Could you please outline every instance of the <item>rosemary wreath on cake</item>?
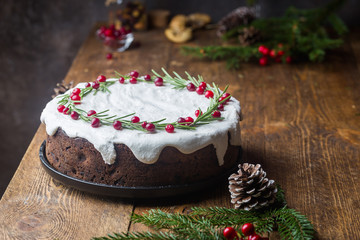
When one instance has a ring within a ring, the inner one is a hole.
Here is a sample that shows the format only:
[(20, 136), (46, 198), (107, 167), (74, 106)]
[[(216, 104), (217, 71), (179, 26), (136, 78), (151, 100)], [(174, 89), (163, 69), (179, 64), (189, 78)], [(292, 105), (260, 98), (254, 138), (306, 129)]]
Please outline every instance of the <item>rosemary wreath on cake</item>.
[[(82, 120), (90, 123), (93, 128), (97, 128), (103, 125), (112, 125), (117, 131), (123, 128), (148, 132), (153, 132), (156, 130), (165, 130), (170, 133), (174, 133), (174, 129), (184, 129), (195, 130), (198, 126), (215, 121), (222, 120), (221, 112), (226, 104), (230, 99), (231, 95), (227, 92), (228, 85), (222, 92), (215, 83), (209, 84), (205, 82), (202, 76), (194, 77), (185, 71), (188, 79), (182, 78), (178, 73), (174, 72), (172, 77), (163, 67), (162, 69), (164, 76), (162, 76), (152, 69), (154, 76), (146, 75), (139, 77), (138, 71), (133, 71), (126, 75), (121, 74), (115, 71), (116, 78), (108, 79), (103, 75), (98, 76), (95, 81), (86, 83), (84, 88), (75, 88), (71, 91), (65, 94), (58, 96), (59, 100), (57, 110), (61, 113), (68, 115), (74, 120)], [(195, 92), (200, 95), (203, 95), (210, 100), (209, 105), (204, 113), (199, 107), (195, 112), (196, 118), (188, 117), (184, 118), (180, 117), (174, 122), (166, 122), (166, 118), (151, 122), (145, 121), (140, 121), (140, 118), (134, 113), (130, 113), (123, 116), (113, 115), (109, 115), (109, 109), (105, 109), (98, 112), (94, 110), (86, 111), (80, 107), (83, 99), (89, 94), (96, 94), (100, 91), (111, 94), (109, 87), (114, 84), (136, 84), (139, 82), (144, 82), (158, 86), (162, 86), (166, 84), (172, 85), (174, 89), (186, 89), (190, 92)]]

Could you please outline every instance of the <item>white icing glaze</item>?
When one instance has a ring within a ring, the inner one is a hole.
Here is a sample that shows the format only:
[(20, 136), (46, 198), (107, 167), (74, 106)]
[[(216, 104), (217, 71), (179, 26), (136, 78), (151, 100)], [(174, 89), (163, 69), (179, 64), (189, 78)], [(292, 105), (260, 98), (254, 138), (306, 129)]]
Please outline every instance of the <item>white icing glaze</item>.
[[(90, 124), (82, 120), (74, 120), (68, 115), (61, 114), (57, 110), (57, 103), (59, 99), (55, 98), (47, 104), (41, 115), (41, 121), (46, 124), (47, 135), (54, 135), (60, 126), (70, 138), (81, 137), (87, 139), (101, 154), (104, 160), (108, 164), (114, 163), (116, 155), (114, 147), (115, 143), (127, 145), (131, 150), (137, 159), (144, 163), (150, 164), (156, 162), (163, 148), (167, 146), (173, 146), (183, 153), (188, 154), (212, 144), (216, 149), (219, 165), (223, 165), (223, 159), (228, 146), (228, 131), (230, 134), (230, 143), (236, 146), (240, 145), (240, 128), (239, 123), (240, 103), (232, 97), (221, 113), (225, 119), (221, 121), (214, 121), (209, 124), (198, 126), (196, 130), (189, 130), (175, 129), (175, 132), (170, 134), (165, 131), (157, 130), (154, 134), (130, 129), (115, 130), (112, 126), (102, 126), (98, 128), (92, 128)], [(100, 112), (109, 108), (109, 115), (123, 116), (135, 112), (141, 119), (149, 122), (166, 118), (166, 122), (175, 122), (180, 116), (185, 117), (190, 116), (195, 118), (194, 113), (199, 107), (205, 112), (209, 104), (210, 100), (201, 95), (185, 90), (174, 90), (170, 84), (158, 88), (152, 83), (139, 82), (135, 84), (121, 84), (117, 82), (109, 87), (111, 94), (99, 91), (95, 96), (91, 93), (84, 97), (80, 106), (78, 107), (86, 111), (93, 110)], [(85, 83), (80, 83), (75, 87), (84, 88)]]

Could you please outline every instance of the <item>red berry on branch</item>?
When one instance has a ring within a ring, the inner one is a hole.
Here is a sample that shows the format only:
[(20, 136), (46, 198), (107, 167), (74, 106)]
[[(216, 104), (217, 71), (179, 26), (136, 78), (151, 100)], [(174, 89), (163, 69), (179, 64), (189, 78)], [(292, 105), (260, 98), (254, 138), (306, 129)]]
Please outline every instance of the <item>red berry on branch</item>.
[(57, 108), (58, 112), (63, 113), (63, 111), (65, 108), (65, 106), (63, 105), (59, 105)]
[(242, 232), (245, 236), (249, 236), (254, 234), (255, 233), (255, 229), (253, 224), (251, 223), (245, 223), (242, 227)]
[(154, 81), (155, 85), (158, 86), (163, 86), (163, 79), (159, 77), (157, 77)]
[(91, 86), (91, 85), (88, 81), (85, 85), (85, 88), (87, 88)]
[(200, 95), (202, 95), (204, 93), (205, 89), (204, 88), (199, 86), (199, 87), (196, 88), (196, 92)]
[(205, 89), (206, 89), (207, 85), (206, 82), (200, 82), (199, 87), (201, 87)]
[(80, 101), (81, 101), (81, 97), (78, 95), (72, 95), (71, 98), (72, 101), (77, 101), (75, 102), (73, 103), (75, 104), (80, 104), (79, 100)]
[(200, 110), (196, 110), (195, 112), (195, 116), (198, 117), (198, 116), (203, 114), (202, 113)]
[(72, 119), (77, 120), (79, 119), (79, 114), (75, 111), (73, 111), (73, 113), (72, 111), (70, 115)]
[(172, 124), (168, 124), (167, 126), (166, 124), (165, 130), (169, 133), (173, 133), (174, 131), (174, 126)]
[[(226, 98), (232, 95), (229, 93), (225, 93), (221, 96), (225, 98)], [(229, 99), (228, 98), (228, 100), (229, 100)]]
[(106, 55), (106, 59), (111, 60), (113, 57), (112, 53), (107, 53)]
[(152, 123), (148, 123), (146, 126), (146, 130), (150, 132), (156, 131), (155, 130), (155, 125)]
[(98, 128), (101, 124), (99, 119), (97, 118), (93, 118), (91, 121), (91, 126), (94, 128)]
[(283, 56), (284, 55), (284, 51), (283, 50), (279, 50), (277, 54), (277, 56)]
[(131, 119), (131, 122), (134, 123), (138, 123), (140, 120), (141, 119), (137, 116), (133, 116)]
[(186, 117), (185, 119), (185, 123), (186, 122), (188, 123), (185, 125), (189, 125), (194, 122), (194, 119), (191, 117)]
[(100, 85), (99, 86), (99, 82), (95, 81), (92, 83), (92, 88), (94, 89), (98, 89)]
[(82, 91), (78, 88), (74, 88), (76, 89), (73, 89), (72, 93), (76, 95), (79, 95), (81, 92)]
[(185, 118), (181, 117), (180, 116), (177, 120), (177, 122), (181, 125), (185, 125), (182, 123), (186, 122)]
[(262, 66), (266, 66), (268, 63), (268, 58), (264, 56), (259, 59), (259, 64)]
[(192, 83), (188, 83), (186, 87), (188, 90), (189, 91), (195, 91), (196, 89), (195, 85)]
[(248, 239), (251, 240), (262, 240), (262, 238), (257, 234), (252, 234), (254, 235), (250, 235)]
[(286, 61), (287, 63), (291, 63), (292, 61), (292, 59), (289, 55), (287, 58), (286, 56)]
[(114, 129), (119, 130), (123, 129), (122, 128), (122, 123), (120, 121), (116, 120), (113, 122), (113, 125)]
[(224, 105), (223, 104), (219, 104), (218, 108), (217, 109), (221, 111), (225, 110), (224, 109)]
[(106, 77), (103, 75), (99, 75), (96, 80), (96, 81), (101, 82), (105, 82), (106, 81)]
[(221, 115), (220, 111), (216, 110), (212, 113), (212, 116), (216, 118), (221, 117)]
[(149, 81), (151, 81), (151, 76), (147, 74), (147, 75), (144, 76), (144, 80)]
[(138, 78), (139, 74), (137, 71), (131, 71), (129, 75), (135, 78)]
[(87, 116), (91, 116), (96, 114), (96, 111), (92, 110), (90, 110), (87, 112)]
[(260, 45), (258, 49), (260, 53), (264, 55), (268, 55), (270, 51), (266, 46), (262, 45)]
[(149, 124), (145, 121), (140, 125), (145, 129), (147, 124)]
[(137, 81), (136, 77), (131, 77), (129, 81), (131, 84), (136, 84), (137, 82)]
[(126, 80), (122, 77), (121, 78), (120, 76), (119, 81), (122, 85), (125, 81)]
[(223, 234), (225, 238), (229, 240), (233, 240), (236, 236), (237, 238), (237, 233), (235, 229), (231, 227), (227, 227), (223, 230)]
[(271, 50), (270, 51), (269, 56), (273, 58), (275, 58), (277, 55), (276, 51), (273, 49)]
[(63, 110), (63, 112), (65, 115), (69, 115), (70, 113), (70, 109), (67, 107), (66, 106)]
[(208, 98), (213, 98), (214, 97), (214, 93), (211, 91), (209, 90), (205, 92), (205, 97)]

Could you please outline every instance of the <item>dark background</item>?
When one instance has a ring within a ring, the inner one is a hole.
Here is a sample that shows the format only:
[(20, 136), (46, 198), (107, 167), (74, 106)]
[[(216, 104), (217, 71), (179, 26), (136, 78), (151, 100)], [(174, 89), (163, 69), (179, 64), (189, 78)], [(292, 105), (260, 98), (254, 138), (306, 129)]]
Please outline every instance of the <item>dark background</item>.
[[(91, 28), (97, 21), (107, 21), (109, 8), (105, 7), (103, 0), (0, 0), (0, 137), (0, 196), (2, 196), (26, 149), (40, 123), (39, 117), (44, 106), (51, 98), (54, 86), (64, 78), (79, 48), (88, 35)], [(234, 8), (244, 5), (245, 1), (227, 0), (218, 1), (214, 0), (203, 1), (195, 0), (144, 0), (147, 9), (161, 8), (170, 10), (172, 15), (179, 13), (189, 14), (195, 12), (204, 12), (210, 14), (215, 22), (219, 20)], [(299, 0), (295, 1), (275, 0), (263, 0), (258, 2), (261, 7), (260, 13), (262, 17), (281, 15), (288, 6), (292, 5), (302, 8), (318, 7), (330, 2), (325, 0)], [(339, 12), (340, 15), (350, 27), (359, 26), (360, 20), (360, 1), (354, 0), (349, 0)]]

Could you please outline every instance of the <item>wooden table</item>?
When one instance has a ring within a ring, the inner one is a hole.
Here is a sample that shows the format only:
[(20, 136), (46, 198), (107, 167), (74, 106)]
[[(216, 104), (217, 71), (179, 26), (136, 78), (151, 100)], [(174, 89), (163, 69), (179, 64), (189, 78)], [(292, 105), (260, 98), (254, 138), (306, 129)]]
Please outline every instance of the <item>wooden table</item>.
[[(107, 52), (95, 38), (92, 32), (81, 48), (66, 77), (66, 82), (92, 81), (99, 74), (111, 75), (116, 70), (125, 74), (135, 69), (144, 74), (154, 69), (159, 71), (161, 67), (181, 73), (187, 71), (195, 75), (200, 74), (209, 82), (216, 82), (221, 88), (230, 83), (229, 92), (241, 101), (244, 117), (242, 129), (243, 162), (261, 163), (269, 177), (276, 180), (284, 189), (289, 206), (308, 216), (317, 230), (319, 239), (360, 239), (360, 88), (359, 84), (360, 50), (360, 34), (356, 32), (351, 33), (343, 48), (331, 54), (325, 63), (319, 64), (310, 63), (298, 64), (273, 64), (267, 67), (261, 67), (257, 64), (244, 64), (239, 71), (227, 71), (224, 62), (212, 62), (185, 57), (180, 52), (180, 45), (167, 42), (161, 30), (136, 33), (136, 39), (141, 42), (141, 47), (121, 53), (114, 53), (114, 60), (106, 60), (105, 56)], [(94, 236), (103, 236), (107, 233), (147, 229), (141, 225), (132, 223), (129, 218), (133, 212), (140, 213), (150, 208), (159, 207), (167, 211), (180, 212), (192, 206), (221, 206), (232, 207), (226, 184), (195, 195), (162, 200), (147, 200), (139, 201), (118, 199), (92, 195), (68, 188), (49, 177), (41, 166), (39, 158), (39, 148), (46, 136), (44, 125), (40, 125), (13, 178), (0, 202), (0, 239), (89, 239)], [(195, 33), (195, 40), (188, 45), (205, 45), (217, 43), (217, 39), (211, 30)]]

